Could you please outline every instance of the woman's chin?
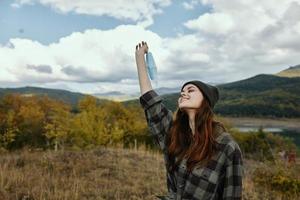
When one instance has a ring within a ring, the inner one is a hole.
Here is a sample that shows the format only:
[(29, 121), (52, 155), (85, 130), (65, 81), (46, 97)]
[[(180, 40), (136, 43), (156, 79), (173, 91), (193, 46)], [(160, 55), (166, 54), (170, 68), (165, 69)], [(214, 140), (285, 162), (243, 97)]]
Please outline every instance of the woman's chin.
[(196, 110), (200, 108), (194, 106), (188, 105), (181, 105), (177, 107), (182, 111), (192, 110)]
[(179, 108), (181, 111), (185, 111), (191, 108), (188, 106), (179, 106)]

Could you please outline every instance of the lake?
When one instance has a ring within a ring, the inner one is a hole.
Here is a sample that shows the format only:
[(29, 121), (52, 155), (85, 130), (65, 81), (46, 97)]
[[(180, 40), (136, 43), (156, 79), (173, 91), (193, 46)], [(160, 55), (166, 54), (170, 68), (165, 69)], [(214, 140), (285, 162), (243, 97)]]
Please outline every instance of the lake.
[[(297, 146), (299, 149), (300, 147), (300, 130), (296, 129), (288, 129), (280, 127), (263, 127), (263, 131), (266, 132), (271, 132), (271, 133), (280, 135), (280, 136), (292, 138), (294, 142)], [(235, 128), (239, 130), (241, 132), (247, 133), (251, 131), (258, 131), (260, 127), (248, 126), (236, 126)]]

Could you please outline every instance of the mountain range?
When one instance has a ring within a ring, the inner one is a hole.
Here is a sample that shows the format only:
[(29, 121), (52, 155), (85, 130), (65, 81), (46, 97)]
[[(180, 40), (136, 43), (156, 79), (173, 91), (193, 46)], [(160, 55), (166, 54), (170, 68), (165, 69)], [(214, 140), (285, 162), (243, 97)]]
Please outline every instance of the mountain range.
[[(215, 112), (222, 115), (235, 116), (257, 116), (280, 117), (300, 117), (300, 65), (296, 65), (273, 75), (269, 74), (261, 74), (242, 80), (224, 84), (217, 85), (220, 91), (220, 99), (215, 108)], [(0, 88), (0, 98), (9, 93), (18, 93), (25, 96), (40, 95), (46, 95), (52, 98), (61, 100), (68, 103), (75, 107), (80, 99), (81, 99), (88, 94), (85, 94), (63, 90), (34, 87), (23, 87), (19, 88)], [(122, 101), (124, 105), (133, 104), (139, 107), (139, 93), (130, 95), (115, 91), (107, 93), (100, 93), (91, 95), (101, 99), (107, 99), (117, 101)], [(163, 87), (155, 89), (158, 94), (162, 96), (167, 107), (172, 110), (175, 111), (177, 107), (177, 100), (179, 96), (180, 88), (169, 88)]]
[(86, 94), (84, 94), (76, 92), (71, 92), (66, 90), (56, 89), (33, 87), (25, 86), (27, 87), (13, 88), (0, 88), (0, 98), (8, 94), (16, 93), (21, 95), (24, 96), (31, 96), (38, 95), (42, 96), (44, 95), (50, 97), (48, 98), (57, 99), (63, 101), (72, 105), (72, 106), (76, 106), (79, 100), (86, 96)]

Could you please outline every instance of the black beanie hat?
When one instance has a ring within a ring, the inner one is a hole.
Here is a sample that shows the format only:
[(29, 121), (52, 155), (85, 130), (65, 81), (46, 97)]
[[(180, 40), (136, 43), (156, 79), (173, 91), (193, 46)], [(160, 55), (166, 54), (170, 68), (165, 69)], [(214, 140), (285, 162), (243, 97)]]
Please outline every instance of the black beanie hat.
[(219, 98), (219, 92), (217, 87), (213, 86), (197, 80), (192, 80), (194, 81), (189, 81), (185, 83), (184, 84), (181, 89), (181, 91), (183, 90), (184, 86), (188, 84), (192, 84), (198, 87), (200, 91), (201, 91), (208, 101), (210, 105), (211, 108), (215, 108), (214, 107), (217, 102)]

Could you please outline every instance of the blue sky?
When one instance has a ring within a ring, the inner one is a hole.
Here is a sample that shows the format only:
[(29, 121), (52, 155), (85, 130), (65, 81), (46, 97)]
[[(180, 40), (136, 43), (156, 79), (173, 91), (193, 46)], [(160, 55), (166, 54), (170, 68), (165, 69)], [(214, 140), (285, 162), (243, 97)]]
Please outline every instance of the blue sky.
[(86, 0), (56, 0), (0, 0), (0, 81), (1, 87), (18, 87), (27, 85), (56, 88), (89, 93), (97, 93), (115, 91), (127, 93), (137, 93), (139, 89), (137, 74), (134, 58), (134, 47), (141, 40), (147, 41), (157, 63), (159, 75), (159, 87), (178, 87), (188, 80), (197, 79), (214, 84), (229, 82), (246, 78), (262, 73), (276, 73), (290, 66), (299, 64), (300, 4), (300, 0), (288, 0), (281, 2), (274, 0), (234, 0), (230, 1), (222, 0), (189, 0), (185, 1), (173, 0), (147, 0), (143, 1), (135, 0), (112, 0), (108, 1)]
[[(108, 16), (99, 16), (83, 14), (77, 14), (73, 12), (65, 13), (57, 12), (47, 6), (39, 4), (29, 5), (24, 5), (18, 8), (12, 6), (12, 0), (2, 0), (0, 3), (0, 11), (1, 17), (0, 26), (3, 27), (0, 37), (0, 42), (3, 44), (7, 43), (11, 37), (26, 38), (36, 40), (44, 44), (56, 42), (62, 37), (69, 35), (73, 32), (81, 32), (87, 29), (96, 29), (107, 30), (123, 24), (136, 24), (134, 20), (126, 19), (121, 20)], [(182, 34), (192, 32), (182, 24), (187, 20), (195, 18), (204, 13), (209, 12), (211, 6), (204, 6), (199, 4), (192, 10), (185, 10), (181, 0), (176, 0), (164, 8), (163, 13), (153, 16), (154, 23), (147, 28), (156, 33), (162, 37), (173, 37), (180, 33)]]
[[(122, 24), (123, 22), (111, 17), (103, 16), (91, 16), (82, 14), (80, 15), (71, 12), (67, 14), (57, 12), (49, 7), (38, 4), (34, 5), (25, 5), (19, 8), (15, 8), (11, 6), (11, 1), (7, 0), (1, 2), (0, 6), (1, 20), (1, 27), (4, 27), (0, 38), (1, 43), (4, 44), (8, 42), (10, 38), (16, 37), (21, 38), (26, 38), (39, 41), (43, 44), (47, 44), (57, 42), (62, 37), (68, 36), (73, 32), (81, 32), (87, 29), (110, 29)], [(126, 23), (133, 24), (129, 19)]]

